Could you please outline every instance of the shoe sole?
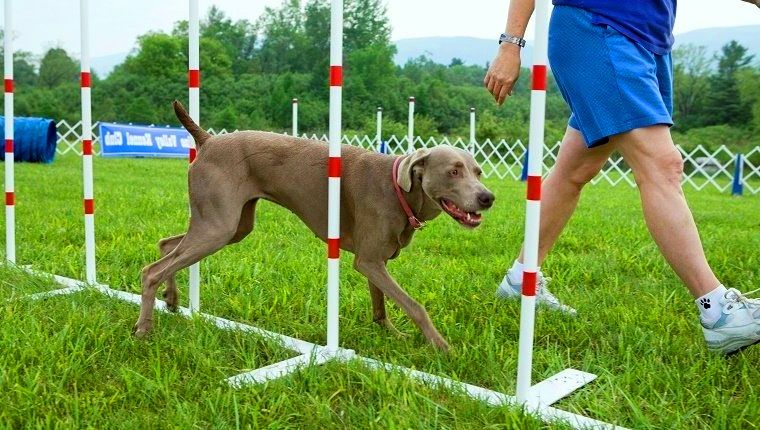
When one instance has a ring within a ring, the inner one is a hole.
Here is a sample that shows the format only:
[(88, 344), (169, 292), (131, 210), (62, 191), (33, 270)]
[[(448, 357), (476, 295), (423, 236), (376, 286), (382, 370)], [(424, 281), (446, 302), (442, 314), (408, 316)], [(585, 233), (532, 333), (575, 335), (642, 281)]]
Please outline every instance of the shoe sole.
[(760, 337), (759, 337), (749, 343), (743, 343), (743, 340), (739, 340), (732, 342), (726, 342), (726, 343), (714, 346), (707, 346), (712, 351), (721, 353), (727, 356), (731, 356), (747, 348), (756, 344), (760, 343)]

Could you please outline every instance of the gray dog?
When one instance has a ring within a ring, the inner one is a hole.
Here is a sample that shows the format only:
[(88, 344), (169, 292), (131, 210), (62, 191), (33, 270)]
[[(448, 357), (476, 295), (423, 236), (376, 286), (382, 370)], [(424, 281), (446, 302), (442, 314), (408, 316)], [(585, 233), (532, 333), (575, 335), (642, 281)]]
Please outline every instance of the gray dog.
[[(178, 307), (178, 294), (174, 279), (175, 273), (228, 245), (240, 241), (253, 230), (255, 205), (260, 198), (271, 201), (292, 211), (324, 242), (327, 237), (327, 174), (328, 147), (324, 143), (266, 132), (246, 131), (212, 137), (193, 122), (181, 104), (175, 100), (174, 109), (179, 120), (194, 138), (199, 151), (197, 158), (189, 168), (189, 193), (191, 216), (187, 233), (160, 240), (159, 247), (162, 258), (143, 269), (141, 311), (133, 333), (143, 337), (152, 328), (152, 316), (157, 288), (163, 282), (168, 283), (164, 296), (170, 310)], [(340, 248), (355, 254), (354, 268), (368, 278), (374, 321), (392, 332), (397, 332), (387, 317), (384, 302), (385, 295), (402, 308), (434, 346), (447, 351), (448, 344), (433, 325), (425, 309), (405, 292), (388, 273), (385, 264), (410, 243), (414, 232), (421, 222), (435, 218), (443, 211), (465, 227), (476, 228), (482, 220), (479, 212), (492, 206), (495, 196), (480, 182), (481, 170), (469, 152), (447, 146), (419, 150), (401, 157), (385, 155), (350, 146), (342, 146)]]

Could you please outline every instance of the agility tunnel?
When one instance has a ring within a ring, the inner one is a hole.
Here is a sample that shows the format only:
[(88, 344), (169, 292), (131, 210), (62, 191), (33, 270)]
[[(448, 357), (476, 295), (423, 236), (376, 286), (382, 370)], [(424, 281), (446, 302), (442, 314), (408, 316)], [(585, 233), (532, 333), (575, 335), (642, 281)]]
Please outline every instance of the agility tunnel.
[[(15, 161), (48, 163), (52, 162), (56, 153), (56, 125), (54, 121), (50, 119), (33, 117), (16, 117), (14, 120), (14, 149)], [(0, 130), (0, 135), (3, 141), (5, 140), (5, 130)], [(4, 152), (0, 152), (0, 160), (5, 160), (5, 156)], [(4, 121), (5, 117), (0, 117), (0, 124)]]

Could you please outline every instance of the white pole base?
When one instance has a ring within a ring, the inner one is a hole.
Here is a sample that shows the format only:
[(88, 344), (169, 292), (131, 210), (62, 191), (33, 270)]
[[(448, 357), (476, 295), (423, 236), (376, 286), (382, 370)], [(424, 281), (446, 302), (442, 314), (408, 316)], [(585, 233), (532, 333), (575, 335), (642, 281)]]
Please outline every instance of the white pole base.
[[(202, 313), (196, 313), (185, 307), (180, 307), (176, 313), (187, 318), (201, 317), (224, 330), (233, 330), (251, 333), (279, 342), (285, 348), (300, 354), (295, 357), (231, 377), (225, 381), (234, 387), (240, 388), (246, 385), (265, 383), (291, 374), (308, 366), (320, 365), (332, 360), (343, 362), (357, 360), (371, 369), (400, 373), (428, 386), (443, 387), (457, 393), (461, 393), (492, 406), (503, 406), (524, 407), (527, 412), (547, 422), (564, 422), (577, 429), (625, 429), (625, 428), (552, 407), (554, 403), (595, 379), (596, 375), (572, 369), (567, 369), (531, 387), (529, 391), (529, 401), (521, 405), (514, 396), (458, 381), (448, 378), (369, 358), (359, 356), (352, 350), (341, 348), (331, 350), (326, 347), (249, 325)], [(111, 297), (139, 305), (141, 301), (141, 295), (117, 290), (103, 284), (95, 284), (95, 289)], [(88, 285), (82, 281), (32, 270), (27, 267), (23, 268), (31, 273), (40, 276), (51, 276), (59, 283), (66, 287), (62, 290), (71, 291), (75, 288), (84, 289)], [(155, 299), (155, 311), (170, 313), (164, 301)]]
[(574, 369), (568, 368), (533, 386), (529, 390), (529, 399), (527, 403), (530, 405), (544, 405), (548, 406), (553, 404), (596, 379), (596, 375)]

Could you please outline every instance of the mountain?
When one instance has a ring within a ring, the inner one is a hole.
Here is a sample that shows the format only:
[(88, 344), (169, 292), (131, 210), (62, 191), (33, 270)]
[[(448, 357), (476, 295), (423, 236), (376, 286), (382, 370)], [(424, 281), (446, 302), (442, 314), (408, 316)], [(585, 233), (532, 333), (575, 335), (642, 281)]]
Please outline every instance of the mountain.
[[(394, 60), (397, 64), (401, 65), (412, 59), (424, 55), (437, 63), (450, 64), (452, 58), (460, 58), (467, 64), (484, 65), (492, 60), (497, 48), (496, 40), (467, 37), (425, 37), (396, 40), (397, 52)], [(760, 25), (751, 26), (712, 28), (692, 31), (676, 35), (676, 47), (685, 44), (690, 44), (706, 46), (708, 54), (717, 53), (723, 45), (734, 39), (749, 49), (750, 54), (754, 54), (756, 61), (760, 62)], [(531, 39), (521, 54), (523, 66), (528, 65), (532, 63)]]
[(116, 66), (120, 64), (124, 61), (128, 54), (129, 53), (118, 53), (97, 57), (91, 58), (91, 68), (98, 76), (102, 78), (107, 76), (114, 68)]

